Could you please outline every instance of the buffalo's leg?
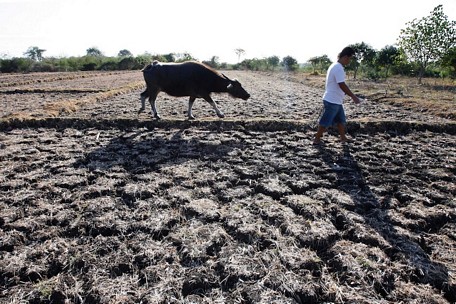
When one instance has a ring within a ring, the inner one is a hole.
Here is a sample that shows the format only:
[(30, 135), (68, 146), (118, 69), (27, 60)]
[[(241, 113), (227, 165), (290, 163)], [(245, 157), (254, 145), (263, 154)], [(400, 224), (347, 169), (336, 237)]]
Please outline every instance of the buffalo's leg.
[(216, 113), (219, 118), (223, 118), (225, 117), (224, 113), (220, 111), (217, 105), (212, 99), (210, 96), (205, 96), (204, 99), (212, 106)]
[(138, 112), (138, 114), (144, 112), (145, 110), (145, 102), (149, 95), (148, 92), (147, 87), (146, 90), (140, 94), (141, 106), (141, 107)]
[(156, 100), (158, 93), (158, 91), (149, 91), (149, 101), (152, 109), (152, 113), (151, 113), (155, 119), (159, 119), (161, 118), (158, 113), (157, 111), (156, 104)]
[(189, 121), (190, 120), (194, 120), (195, 118), (192, 113), (192, 109), (194, 102), (196, 98), (192, 96), (190, 96), (188, 106), (188, 113), (187, 113)]

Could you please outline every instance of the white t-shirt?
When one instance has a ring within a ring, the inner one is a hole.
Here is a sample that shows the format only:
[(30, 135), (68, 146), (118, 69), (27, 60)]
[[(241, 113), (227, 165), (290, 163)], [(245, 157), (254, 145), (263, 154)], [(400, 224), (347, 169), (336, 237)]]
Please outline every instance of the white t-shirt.
[(342, 64), (338, 62), (334, 62), (328, 69), (326, 79), (325, 94), (324, 92), (323, 100), (331, 103), (338, 104), (343, 104), (343, 99), (344, 101), (345, 94), (340, 87), (338, 83), (345, 82), (345, 72)]

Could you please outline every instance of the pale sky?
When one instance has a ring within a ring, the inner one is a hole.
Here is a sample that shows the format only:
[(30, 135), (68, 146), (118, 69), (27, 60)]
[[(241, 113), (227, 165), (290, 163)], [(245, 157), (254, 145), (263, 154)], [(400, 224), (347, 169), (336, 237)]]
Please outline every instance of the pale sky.
[(43, 57), (84, 56), (88, 48), (96, 47), (107, 56), (116, 56), (120, 50), (127, 49), (136, 56), (147, 52), (153, 54), (188, 53), (200, 60), (208, 60), (218, 55), (220, 62), (236, 63), (238, 59), (234, 49), (240, 48), (246, 51), (241, 59), (262, 58), (277, 55), (280, 59), (290, 55), (302, 63), (315, 56), (328, 55), (333, 61), (345, 45), (364, 42), (378, 51), (387, 45), (396, 44), (401, 29), (405, 28), (407, 22), (427, 16), (437, 5), (442, 4), (444, 13), (452, 20), (456, 20), (456, 0), (386, 0), (380, 1), (358, 0), (314, 0), (310, 1), (294, 0), (231, 0), (225, 1), (203, 0), (0, 0), (0, 57), (20, 57), (32, 45), (46, 50)]

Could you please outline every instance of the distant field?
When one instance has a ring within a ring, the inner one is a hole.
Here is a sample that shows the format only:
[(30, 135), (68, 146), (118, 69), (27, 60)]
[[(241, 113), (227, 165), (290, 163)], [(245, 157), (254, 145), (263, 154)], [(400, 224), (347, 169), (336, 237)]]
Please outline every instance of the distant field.
[(418, 86), (410, 79), (397, 78), (378, 83), (348, 80), (351, 88), (368, 99), (360, 107), (347, 101), (348, 130), (354, 142), (343, 146), (333, 133), (325, 137), (326, 144), (318, 148), (312, 145), (315, 124), (321, 111), (324, 78), (302, 74), (256, 73), (244, 71), (225, 71), (229, 77), (238, 79), (252, 96), (247, 102), (221, 94), (213, 95), (227, 118), (218, 119), (210, 106), (198, 99), (192, 109), (197, 121), (186, 121), (187, 99), (158, 94), (157, 106), (163, 120), (154, 122), (149, 113), (138, 114), (140, 93), (144, 88), (142, 73), (136, 72), (44, 73), (0, 76), (0, 245), (1, 303), (454, 303), (456, 299), (456, 143), (455, 91), (453, 84), (436, 82)]

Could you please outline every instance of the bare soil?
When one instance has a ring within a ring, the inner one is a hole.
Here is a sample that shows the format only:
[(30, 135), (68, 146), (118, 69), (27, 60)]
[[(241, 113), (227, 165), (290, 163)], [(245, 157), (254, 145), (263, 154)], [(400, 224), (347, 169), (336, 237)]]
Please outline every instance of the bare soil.
[[(430, 88), (433, 100), (409, 89), (406, 95), (390, 85), (386, 91), (382, 84), (354, 82), (348, 84), (369, 99), (359, 107), (347, 101), (348, 131), (354, 142), (342, 145), (333, 131), (327, 135), (323, 146), (312, 146), (315, 124), (321, 111), (322, 79), (298, 74), (262, 73), (226, 71), (227, 76), (238, 78), (252, 97), (245, 102), (222, 94), (213, 95), (227, 118), (218, 119), (211, 107), (198, 99), (193, 108), (197, 121), (186, 121), (187, 99), (158, 94), (157, 106), (163, 120), (153, 121), (149, 113), (137, 114), (143, 85), (141, 72), (0, 75), (0, 303), (456, 303), (456, 123), (449, 109), (455, 104), (454, 90)], [(424, 110), (434, 103), (436, 110)]]

